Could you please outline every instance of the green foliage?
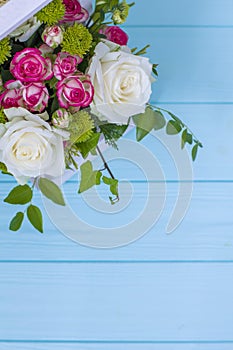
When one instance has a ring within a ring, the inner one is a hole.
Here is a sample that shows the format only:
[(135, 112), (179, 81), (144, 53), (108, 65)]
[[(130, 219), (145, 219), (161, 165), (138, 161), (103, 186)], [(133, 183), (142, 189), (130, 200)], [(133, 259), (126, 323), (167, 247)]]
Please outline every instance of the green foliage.
[[(130, 7), (134, 5), (134, 3), (128, 4), (127, 4), (125, 0), (122, 1), (118, 0), (96, 0), (95, 9), (95, 10), (90, 19), (89, 23), (93, 22), (92, 23), (90, 27), (91, 32), (96, 35), (97, 35), (99, 30), (103, 25), (115, 23), (113, 24), (120, 24), (124, 23), (128, 15)], [(105, 20), (109, 21), (106, 24)]]
[(43, 223), (42, 214), (40, 210), (37, 206), (31, 204), (27, 209), (27, 215), (28, 219), (35, 229), (36, 229), (40, 232), (43, 233)]
[(116, 200), (115, 199), (114, 201), (112, 197), (109, 197), (109, 198), (111, 202), (111, 204), (114, 204), (118, 199), (119, 201), (118, 184), (118, 180), (114, 178), (111, 178), (104, 176), (102, 178), (103, 183), (104, 183), (109, 186), (111, 193), (115, 196), (116, 196)]
[(164, 127), (166, 123), (165, 119), (163, 115), (160, 111), (153, 110), (151, 107), (147, 107), (145, 111), (145, 113), (140, 114), (133, 117), (133, 120), (136, 126), (136, 137), (137, 141), (141, 141), (144, 137), (154, 129), (154, 130), (158, 130)]
[(202, 148), (203, 146), (202, 144), (191, 131), (181, 120), (181, 119), (169, 111), (161, 108), (159, 109), (161, 110), (168, 114), (171, 118), (167, 123), (166, 127), (166, 131), (168, 135), (176, 135), (182, 132), (181, 137), (181, 146), (182, 150), (184, 148), (186, 144), (193, 145), (191, 153), (193, 162), (196, 159), (199, 148)]
[(41, 177), (38, 182), (39, 189), (40, 189), (44, 196), (45, 196), (52, 201), (57, 204), (63, 206), (65, 206), (65, 202), (61, 190), (55, 183), (50, 180), (46, 178), (43, 178)]
[(20, 228), (24, 219), (24, 213), (22, 212), (18, 212), (13, 218), (10, 223), (9, 228), (12, 231), (18, 231)]
[(169, 120), (166, 127), (166, 131), (168, 135), (174, 135), (179, 133), (182, 129), (182, 128), (179, 122), (178, 122), (174, 120)]
[(70, 140), (71, 144), (78, 143), (82, 143), (88, 140), (93, 134), (94, 123), (90, 116), (90, 114), (84, 110), (82, 110), (72, 115), (69, 125), (68, 131), (70, 132)]
[(32, 194), (33, 196), (32, 190), (27, 184), (25, 185), (19, 185), (12, 189), (8, 196), (4, 199), (4, 202), (11, 204), (16, 204), (16, 205), (20, 204), (23, 205), (30, 202), (32, 199)]
[(118, 125), (111, 123), (103, 123), (105, 124), (100, 124), (99, 127), (104, 136), (106, 143), (114, 147), (115, 148), (117, 148), (117, 144), (116, 143), (119, 138), (123, 136), (128, 127), (128, 125)]
[(81, 172), (81, 177), (80, 186), (78, 192), (79, 193), (81, 193), (87, 190), (95, 185), (99, 185), (100, 184), (101, 176), (102, 176), (101, 172), (97, 170), (93, 170), (92, 162), (88, 161), (84, 163), (83, 163), (80, 168)]
[(90, 151), (91, 153), (93, 149), (95, 149), (99, 141), (100, 135), (100, 133), (95, 133), (85, 142), (81, 143), (77, 145), (77, 148), (80, 152), (83, 158), (86, 158), (88, 155)]

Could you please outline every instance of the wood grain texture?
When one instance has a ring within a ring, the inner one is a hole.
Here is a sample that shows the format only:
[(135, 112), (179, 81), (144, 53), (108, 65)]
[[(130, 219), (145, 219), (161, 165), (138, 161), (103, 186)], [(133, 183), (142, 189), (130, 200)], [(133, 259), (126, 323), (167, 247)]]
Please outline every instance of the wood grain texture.
[(27, 339), (34, 340), (54, 340), (125, 341), (201, 341), (232, 341), (233, 306), (232, 301), (233, 286), (232, 282), (233, 264), (217, 264), (205, 265), (196, 263), (190, 264), (127, 264), (121, 265), (110, 263), (106, 265), (98, 264), (21, 264), (6, 264), (2, 263), (0, 267), (0, 294), (1, 316), (4, 321), (1, 325), (0, 334), (0, 339), (22, 340)]
[[(83, 247), (69, 240), (60, 233), (45, 215), (45, 234), (41, 235), (31, 228), (30, 224), (26, 222), (19, 233), (7, 232), (7, 221), (13, 216), (16, 209), (12, 206), (5, 204), (1, 215), (4, 219), (1, 224), (0, 237), (1, 241), (0, 250), (0, 261), (17, 260), (73, 261), (123, 260), (132, 261), (144, 261), (148, 260), (159, 261), (167, 260), (171, 261), (200, 260), (208, 261), (215, 260), (233, 260), (233, 240), (232, 233), (233, 221), (232, 216), (233, 206), (232, 202), (233, 194), (233, 183), (207, 183), (195, 183), (191, 204), (188, 212), (183, 221), (173, 234), (166, 235), (165, 230), (176, 200), (178, 184), (174, 183), (167, 184), (166, 203), (161, 216), (158, 221), (141, 239), (130, 245), (119, 249), (99, 250)], [(144, 206), (146, 202), (147, 184), (133, 183), (134, 193), (133, 200), (125, 209), (115, 214), (103, 214), (92, 209), (74, 192), (75, 183), (70, 182), (65, 185), (65, 193), (70, 205), (80, 218), (89, 223), (101, 227), (109, 227), (109, 235), (111, 235), (111, 227), (118, 227), (127, 223), (132, 220), (138, 220), (138, 217), (151, 218), (152, 210), (144, 211)], [(150, 194), (158, 203), (162, 195), (158, 186), (154, 186)], [(123, 202), (130, 194), (124, 190), (121, 194)], [(36, 195), (36, 205), (42, 205), (40, 195)], [(93, 200), (93, 193), (87, 197), (87, 203)], [(102, 190), (102, 195), (106, 196), (106, 192)], [(94, 227), (90, 232), (95, 233)]]
[(144, 342), (140, 344), (134, 342), (132, 343), (127, 342), (127, 343), (122, 342), (120, 344), (104, 342), (100, 343), (94, 342), (91, 344), (85, 343), (71, 342), (61, 342), (57, 341), (51, 342), (42, 342), (36, 343), (32, 341), (28, 343), (24, 342), (20, 343), (16, 342), (9, 343), (5, 342), (0, 343), (0, 350), (12, 350), (10, 349), (19, 350), (81, 350), (143, 350), (203, 350), (201, 349), (210, 350), (219, 350), (221, 347), (221, 350), (232, 350), (232, 343), (220, 342), (213, 343), (201, 342), (177, 342), (161, 343), (161, 342), (150, 344)]
[[(147, 234), (133, 244), (119, 249), (99, 250), (81, 246), (64, 237), (45, 216), (46, 231), (44, 235), (37, 234), (27, 223), (20, 233), (11, 233), (6, 229), (8, 221), (16, 208), (3, 205), (0, 217), (0, 350), (177, 350), (231, 350), (233, 346), (232, 326), (233, 322), (232, 298), (233, 252), (232, 220), (233, 204), (232, 120), (233, 106), (233, 73), (232, 68), (233, 0), (157, 0), (139, 0), (133, 9), (125, 28), (129, 34), (131, 45), (141, 47), (148, 43), (152, 44), (149, 54), (151, 62), (159, 62), (159, 77), (153, 88), (152, 102), (181, 116), (203, 143), (204, 147), (194, 165), (194, 189), (190, 208), (182, 223), (172, 235), (165, 235), (165, 228), (175, 203), (180, 179), (170, 153), (157, 137), (148, 137), (143, 142), (145, 155), (150, 151), (163, 170), (167, 189), (165, 206), (157, 223)], [(77, 186), (75, 178), (64, 186), (66, 197), (72, 207), (84, 220), (111, 228), (123, 224), (141, 214), (147, 197), (147, 184), (144, 171), (137, 166), (144, 158), (143, 154), (134, 164), (126, 159), (111, 160), (110, 164), (115, 174), (122, 182), (121, 200), (126, 204), (130, 188), (125, 185), (126, 180), (130, 181), (133, 188), (132, 201), (118, 214), (102, 214), (92, 210), (84, 200), (75, 194)], [(0, 195), (2, 200), (12, 185), (12, 178), (0, 177)], [(161, 199), (162, 193), (156, 183), (149, 195), (157, 201)], [(153, 209), (145, 213), (144, 219), (149, 220), (154, 213)], [(91, 192), (86, 199), (95, 203), (97, 198)], [(22, 7), (14, 16), (22, 17), (25, 11)], [(106, 199), (107, 193), (101, 188), (98, 194)], [(42, 199), (36, 194), (35, 203), (40, 204)], [(134, 139), (133, 132), (127, 136), (128, 141)], [(1, 18), (0, 26), (6, 26)], [(153, 180), (159, 180), (157, 172)], [(106, 152), (106, 156), (112, 156), (111, 152)]]
[(233, 4), (231, 0), (198, 0), (194, 1), (190, 0), (165, 0), (161, 1), (147, 0), (138, 0), (133, 8), (131, 9), (129, 17), (127, 21), (127, 25), (136, 26), (214, 26), (233, 26)]

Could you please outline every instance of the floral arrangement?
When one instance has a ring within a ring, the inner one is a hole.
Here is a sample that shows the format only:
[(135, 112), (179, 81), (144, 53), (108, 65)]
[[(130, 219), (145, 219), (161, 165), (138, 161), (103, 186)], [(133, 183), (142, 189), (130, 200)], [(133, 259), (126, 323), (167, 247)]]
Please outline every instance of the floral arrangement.
[[(62, 176), (66, 168), (80, 169), (81, 177), (78, 192), (80, 193), (102, 182), (108, 186), (112, 195), (111, 204), (118, 200), (118, 183), (104, 159), (98, 145), (104, 141), (113, 147), (117, 147), (117, 141), (126, 131), (129, 125), (135, 124), (137, 142), (142, 140), (148, 133), (165, 127), (167, 133), (173, 135), (181, 132), (182, 148), (187, 143), (192, 145), (192, 159), (196, 158), (198, 148), (202, 146), (189, 129), (178, 117), (168, 111), (151, 106), (149, 101), (152, 90), (151, 86), (157, 75), (157, 64), (151, 64), (144, 55), (148, 45), (141, 49), (127, 47), (129, 36), (118, 26), (124, 23), (133, 4), (129, 4), (124, 0), (97, 0), (93, 10), (90, 0), (54, 0), (0, 42), (0, 168), (3, 174), (14, 176), (18, 183), (3, 201), (15, 205), (26, 205), (25, 210), (17, 213), (11, 221), (9, 226), (10, 230), (16, 231), (20, 228), (25, 215), (38, 231), (43, 232), (43, 223), (41, 210), (32, 203), (34, 188), (39, 189), (47, 198), (60, 205), (66, 205), (62, 193), (55, 179)], [(109, 176), (105, 176), (102, 170), (94, 170), (91, 162), (88, 158), (89, 154), (102, 156)], [(165, 119), (164, 112), (170, 117)]]

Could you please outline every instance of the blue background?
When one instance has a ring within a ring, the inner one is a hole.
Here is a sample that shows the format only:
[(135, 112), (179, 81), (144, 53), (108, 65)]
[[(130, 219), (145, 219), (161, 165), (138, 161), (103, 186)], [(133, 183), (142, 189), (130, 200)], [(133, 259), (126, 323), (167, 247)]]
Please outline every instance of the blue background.
[[(175, 201), (178, 182), (170, 156), (150, 136), (142, 143), (159, 158), (166, 174), (167, 190), (166, 204), (160, 220), (144, 237), (132, 244), (122, 248), (107, 250), (99, 250), (83, 247), (64, 237), (46, 217), (45, 222), (45, 235), (40, 235), (26, 223), (20, 233), (7, 232), (8, 222), (16, 209), (5, 204), (1, 210), (0, 236), (0, 350), (60, 350), (169, 350), (180, 349), (231, 350), (233, 346), (233, 189), (232, 142), (233, 120), (233, 0), (138, 0), (130, 15), (125, 29), (129, 33), (131, 46), (141, 47), (148, 43), (152, 43), (149, 53), (151, 61), (159, 63), (159, 79), (155, 84), (152, 98), (153, 102), (180, 115), (205, 144), (194, 166), (194, 189), (190, 208), (183, 222), (172, 235), (166, 235), (165, 228)], [(124, 215), (132, 215), (146, 198), (144, 176), (121, 163), (112, 163), (117, 178), (130, 180), (134, 189), (133, 202)], [(79, 206), (88, 220), (89, 209), (82, 210), (82, 202), (77, 202), (75, 181), (71, 180), (64, 187), (69, 202)], [(2, 200), (12, 186), (11, 180), (1, 176), (0, 195)], [(93, 220), (100, 225), (109, 219), (108, 215), (99, 218), (96, 213)], [(121, 219), (116, 215), (111, 217), (112, 226)], [(36, 201), (38, 206), (42, 199), (37, 194)], [(128, 137), (133, 138), (133, 132)]]

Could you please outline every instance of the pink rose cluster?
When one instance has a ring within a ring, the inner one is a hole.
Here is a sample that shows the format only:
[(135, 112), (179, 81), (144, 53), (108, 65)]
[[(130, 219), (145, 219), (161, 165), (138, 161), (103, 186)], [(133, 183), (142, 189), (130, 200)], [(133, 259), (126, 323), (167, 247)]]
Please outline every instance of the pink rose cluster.
[(122, 29), (117, 26), (106, 26), (105, 28), (100, 30), (100, 34), (102, 34), (106, 36), (106, 39), (115, 43), (122, 46), (127, 45), (129, 37), (128, 36)]
[(75, 22), (82, 23), (86, 21), (88, 19), (89, 15), (88, 11), (80, 5), (79, 1), (75, 0), (63, 0), (63, 4), (65, 5), (65, 14), (63, 18), (60, 22), (63, 23), (71, 23)]
[(77, 110), (83, 107), (89, 106), (92, 101), (94, 94), (94, 89), (89, 77), (78, 71), (77, 66), (82, 60), (81, 58), (62, 52), (58, 54), (53, 65), (50, 57), (44, 57), (41, 51), (35, 48), (26, 48), (14, 55), (10, 65), (10, 71), (16, 80), (10, 80), (5, 83), (3, 92), (0, 95), (0, 106), (6, 109), (13, 107), (21, 107), (25, 108), (31, 112), (43, 112), (48, 105), (50, 95), (46, 83), (54, 77), (58, 80), (56, 87), (56, 93), (60, 107), (67, 108), (71, 107)]

